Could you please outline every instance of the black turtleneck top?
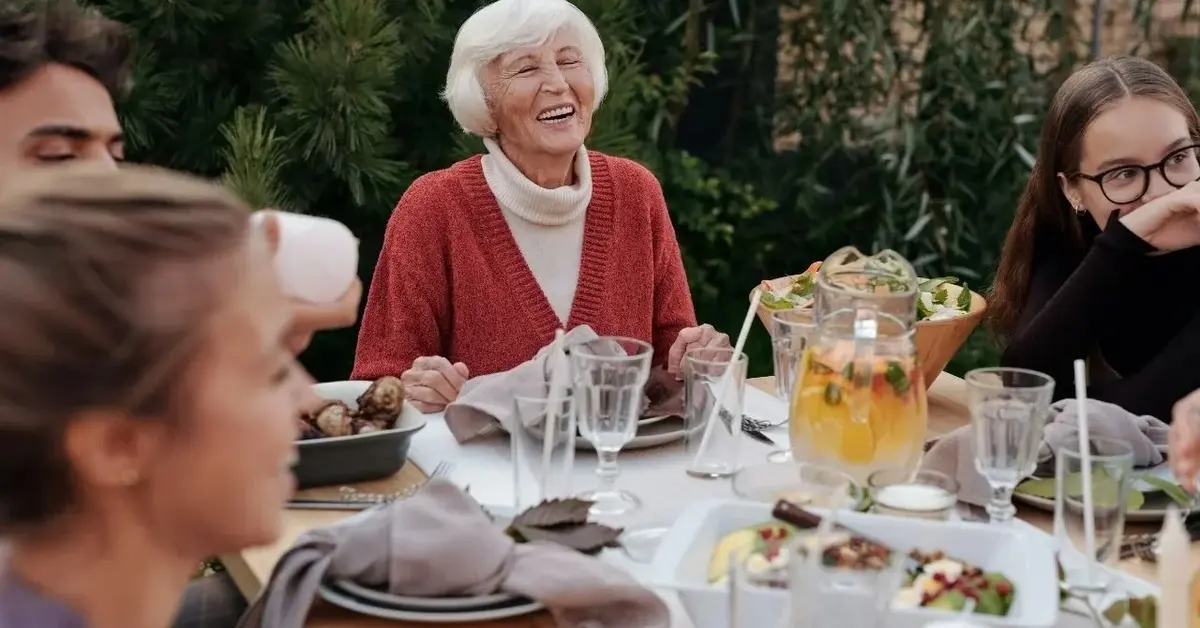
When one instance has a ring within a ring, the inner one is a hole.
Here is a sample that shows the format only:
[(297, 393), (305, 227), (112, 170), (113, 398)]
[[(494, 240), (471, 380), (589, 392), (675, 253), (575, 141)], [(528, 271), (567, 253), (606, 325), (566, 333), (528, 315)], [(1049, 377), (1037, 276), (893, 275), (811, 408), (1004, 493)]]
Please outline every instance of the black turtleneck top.
[(1092, 381), (1088, 391), (1089, 397), (1118, 405), (1135, 414), (1147, 414), (1170, 422), (1172, 404), (1200, 386), (1200, 246), (1154, 256), (1154, 248), (1123, 226), (1114, 210), (1102, 233), (1090, 218), (1083, 217), (1086, 251), (1081, 256), (1047, 237), (1036, 243), (1029, 296), (1000, 363), (1005, 366), (1028, 368), (1051, 375), (1056, 381), (1055, 400), (1074, 396), (1073, 360), (1098, 356), (1119, 376), (1107, 381)]

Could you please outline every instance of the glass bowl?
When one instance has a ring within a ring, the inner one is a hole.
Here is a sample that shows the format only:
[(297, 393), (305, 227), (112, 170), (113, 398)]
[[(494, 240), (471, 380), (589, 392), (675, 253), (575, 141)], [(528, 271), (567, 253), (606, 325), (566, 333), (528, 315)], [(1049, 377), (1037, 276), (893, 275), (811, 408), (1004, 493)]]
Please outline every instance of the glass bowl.
[(764, 463), (747, 466), (739, 470), (733, 477), (732, 486), (734, 493), (743, 500), (773, 504), (779, 500), (784, 499), (800, 506), (841, 509), (858, 509), (865, 501), (865, 491), (848, 475), (832, 468), (810, 463), (792, 461), (789, 451), (785, 457), (777, 452), (770, 455)]

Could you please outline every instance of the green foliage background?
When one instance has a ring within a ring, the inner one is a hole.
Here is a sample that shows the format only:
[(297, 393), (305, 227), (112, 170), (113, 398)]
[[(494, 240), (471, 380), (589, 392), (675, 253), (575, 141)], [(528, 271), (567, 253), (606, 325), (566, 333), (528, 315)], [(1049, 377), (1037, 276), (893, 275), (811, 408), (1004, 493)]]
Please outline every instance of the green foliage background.
[[(738, 328), (749, 290), (761, 279), (797, 272), (846, 243), (868, 249), (895, 248), (910, 257), (922, 273), (958, 275), (977, 288), (987, 285), (1019, 191), (1027, 175), (1046, 101), (1065, 74), (1081, 62), (1074, 0), (895, 0), (886, 3), (833, 0), (579, 0), (606, 40), (611, 94), (598, 112), (589, 148), (641, 160), (660, 177), (679, 235), (700, 318), (730, 331)], [(368, 282), (391, 207), (413, 178), (480, 149), (479, 143), (459, 132), (439, 95), (456, 29), (483, 2), (470, 0), (95, 0), (101, 11), (134, 27), (140, 44), (135, 89), (121, 107), (132, 158), (221, 178), (253, 204), (331, 216), (346, 223), (363, 239), (361, 276)], [(1194, 40), (1151, 37), (1153, 1), (1138, 0), (1128, 9), (1143, 30), (1134, 52), (1157, 51), (1193, 94), (1200, 90), (1200, 48)], [(345, 378), (352, 362), (355, 329), (320, 334), (303, 360), (320, 380)], [(952, 372), (995, 360), (995, 350), (977, 333), (951, 366)], [(749, 346), (755, 375), (771, 370), (766, 332), (757, 328)], [(1196, 18), (1185, 1), (1183, 20)]]

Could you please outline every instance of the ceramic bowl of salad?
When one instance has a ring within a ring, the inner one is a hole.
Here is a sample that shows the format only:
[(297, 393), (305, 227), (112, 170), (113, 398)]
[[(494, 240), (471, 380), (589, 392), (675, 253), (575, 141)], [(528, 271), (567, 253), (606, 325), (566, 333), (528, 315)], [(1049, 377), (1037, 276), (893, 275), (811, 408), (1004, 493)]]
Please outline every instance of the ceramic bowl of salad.
[[(919, 278), (919, 292), (915, 341), (918, 359), (927, 387), (938, 377), (980, 322), (987, 308), (986, 300), (955, 277)], [(811, 312), (820, 262), (814, 262), (804, 273), (762, 281), (760, 287), (764, 292), (757, 313), (762, 324), (770, 331), (772, 314), (779, 311)]]
[[(837, 522), (854, 532), (824, 547), (821, 563), (842, 570), (871, 572), (899, 560), (905, 574), (892, 590), (884, 591), (889, 601), (887, 628), (924, 628), (937, 621), (958, 620), (991, 628), (1048, 628), (1058, 625), (1059, 589), (1053, 537), (1019, 520), (1004, 526), (970, 522), (921, 520), (841, 511)], [(727, 500), (711, 500), (695, 503), (682, 513), (664, 539), (649, 569), (652, 582), (676, 593), (697, 628), (726, 628), (730, 615), (730, 565), (737, 561), (751, 571), (788, 573), (789, 552), (803, 529), (776, 518), (771, 505)], [(788, 591), (767, 583), (745, 597), (755, 621), (746, 625), (776, 626), (787, 605)], [(827, 602), (832, 611), (862, 601), (830, 593)], [(829, 511), (815, 508), (809, 511), (821, 517), (829, 516)]]

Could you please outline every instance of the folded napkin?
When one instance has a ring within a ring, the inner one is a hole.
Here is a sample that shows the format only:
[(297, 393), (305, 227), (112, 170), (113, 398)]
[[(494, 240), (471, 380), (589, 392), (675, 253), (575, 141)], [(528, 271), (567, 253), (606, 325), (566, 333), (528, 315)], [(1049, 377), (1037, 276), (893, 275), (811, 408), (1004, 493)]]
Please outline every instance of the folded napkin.
[[(534, 358), (508, 371), (470, 379), (463, 387), (457, 400), (447, 407), (444, 416), (448, 428), (459, 444), (492, 432), (498, 428), (510, 432), (515, 396), (521, 394), (537, 397), (547, 394), (549, 379), (549, 354), (552, 343), (539, 351)], [(644, 417), (683, 417), (683, 382), (676, 376), (661, 368), (653, 368), (650, 373), (646, 386)], [(620, 345), (601, 339), (587, 325), (574, 328), (564, 335), (563, 344), (565, 351), (585, 343), (597, 355), (622, 355), (623, 351)]]
[[(457, 399), (447, 406), (444, 415), (448, 429), (459, 443), (490, 433), (498, 426), (507, 426), (514, 412), (514, 397), (519, 394), (544, 395), (546, 386), (549, 381), (548, 359), (553, 343), (541, 349), (532, 359), (508, 371), (471, 378), (464, 384)], [(599, 337), (588, 325), (582, 325), (572, 329), (563, 336), (563, 346), (567, 349), (578, 344), (595, 341)]]
[[(1101, 437), (1121, 441), (1132, 447), (1134, 467), (1149, 467), (1163, 463), (1169, 428), (1162, 420), (1149, 416), (1137, 416), (1116, 405), (1088, 398), (1087, 407), (1089, 434), (1094, 437)], [(975, 468), (974, 453), (969, 425), (943, 436), (924, 456), (922, 468), (937, 470), (955, 478), (960, 486), (959, 501), (977, 505), (986, 505), (990, 500), (992, 489)], [(1053, 403), (1050, 408), (1051, 419), (1045, 428), (1038, 454), (1038, 465), (1046, 465), (1060, 448), (1076, 441), (1079, 409), (1077, 400), (1067, 399)], [(1096, 453), (1105, 454), (1103, 444), (1099, 442)]]
[(670, 611), (658, 597), (615, 566), (552, 543), (518, 544), (500, 529), (474, 500), (446, 480), (433, 479), (413, 497), (370, 511), (339, 524), (306, 532), (279, 561), (265, 590), (239, 622), (239, 628), (302, 628), (319, 585), (324, 579), (349, 578), (362, 585), (410, 596), (464, 596), (508, 592), (543, 602), (560, 626), (599, 628), (668, 628)]

